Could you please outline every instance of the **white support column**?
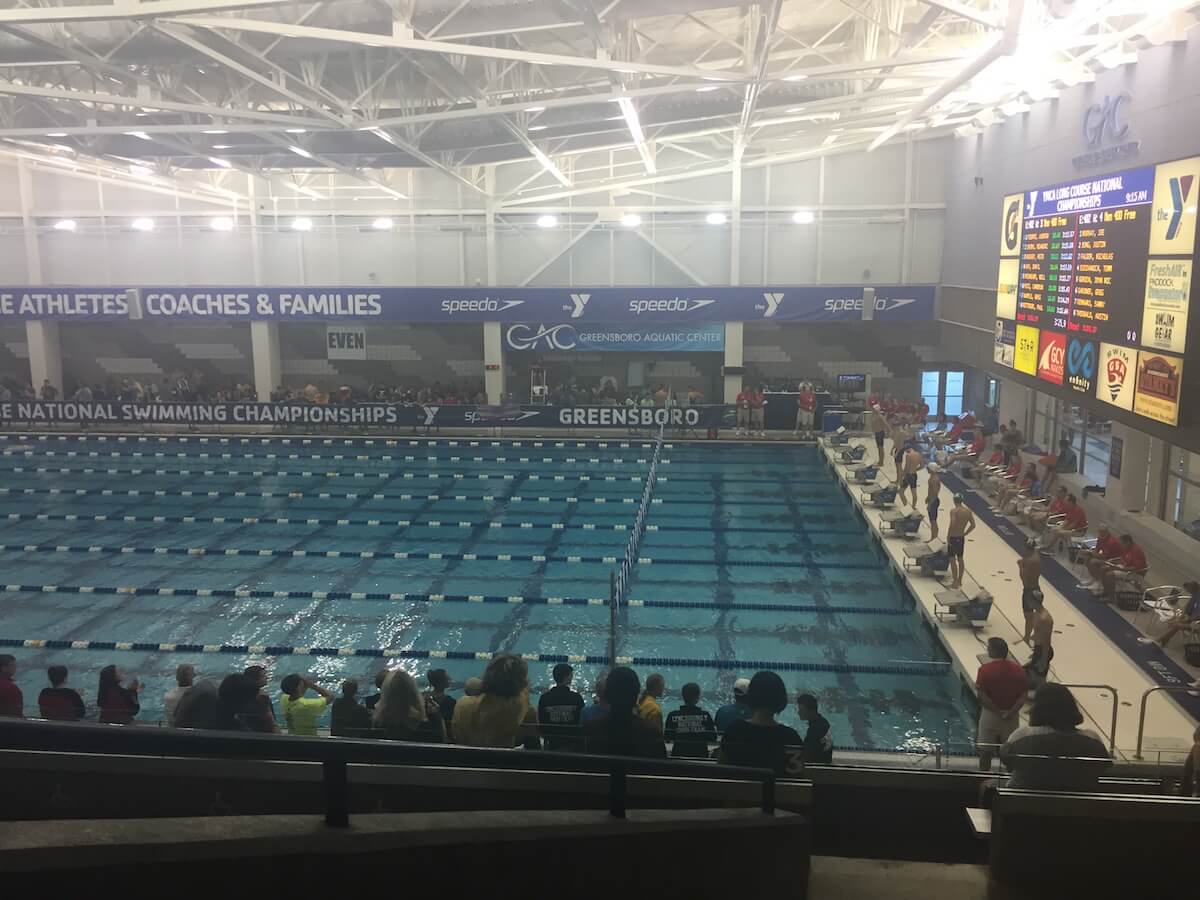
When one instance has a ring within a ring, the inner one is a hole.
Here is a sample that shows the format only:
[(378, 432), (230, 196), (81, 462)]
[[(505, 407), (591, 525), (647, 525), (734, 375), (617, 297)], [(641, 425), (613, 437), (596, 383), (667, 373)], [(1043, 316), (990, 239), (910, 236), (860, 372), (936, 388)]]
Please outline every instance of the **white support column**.
[(503, 402), (506, 391), (502, 331), (503, 325), (499, 322), (485, 322), (483, 330), (483, 344), (485, 375), (485, 387), (488, 403), (497, 406)]
[[(742, 367), (744, 363), (744, 322), (725, 322), (725, 338), (724, 367)], [(741, 391), (744, 375), (730, 375), (726, 374), (723, 380), (723, 403), (732, 404), (736, 402), (737, 394)]]
[[(43, 382), (48, 380), (58, 391), (60, 399), (64, 396), (66, 388), (63, 381), (61, 346), (58, 322), (46, 320), (32, 320), (26, 322), (26, 332), (30, 370), (30, 383), (39, 395)], [(43, 274), (36, 218), (33, 213), (34, 205), (31, 177), (24, 158), (18, 158), (17, 165), (20, 210), (22, 217), (27, 283), (36, 286), (43, 285)]]
[(251, 344), (254, 372), (255, 388), (259, 402), (267, 402), (273, 390), (282, 384), (282, 372), (278, 324), (271, 321), (256, 321), (250, 322)]
[(1108, 474), (1105, 499), (1124, 511), (1149, 511), (1153, 513), (1157, 508), (1157, 500), (1163, 478), (1162, 467), (1166, 464), (1163, 442), (1154, 439), (1149, 435), (1121, 423), (1113, 421), (1111, 437), (1122, 441), (1122, 454), (1121, 473), (1119, 477)]

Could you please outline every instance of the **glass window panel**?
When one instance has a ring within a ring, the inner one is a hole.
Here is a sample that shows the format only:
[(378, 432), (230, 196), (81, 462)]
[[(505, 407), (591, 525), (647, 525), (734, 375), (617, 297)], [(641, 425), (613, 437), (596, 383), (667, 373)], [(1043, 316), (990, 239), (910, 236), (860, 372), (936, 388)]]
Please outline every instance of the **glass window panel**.
[(946, 373), (945, 393), (947, 397), (954, 396), (962, 396), (964, 389), (964, 371), (947, 371)]

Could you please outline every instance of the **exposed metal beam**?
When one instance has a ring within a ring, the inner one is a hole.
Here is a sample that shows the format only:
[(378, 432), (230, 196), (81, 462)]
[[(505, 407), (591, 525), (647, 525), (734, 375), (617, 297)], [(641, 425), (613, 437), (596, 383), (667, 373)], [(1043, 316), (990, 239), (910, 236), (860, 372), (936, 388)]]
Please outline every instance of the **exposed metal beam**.
[(765, 8), (757, 4), (751, 8), (756, 18), (752, 20), (754, 46), (748, 46), (747, 58), (749, 73), (753, 79), (745, 88), (743, 103), (733, 147), (733, 158), (736, 163), (742, 156), (748, 139), (750, 126), (762, 87), (768, 61), (770, 48), (781, 10), (782, 0), (770, 0)]
[(571, 251), (583, 238), (594, 230), (599, 223), (599, 217), (589, 222), (585, 227), (560, 249), (544, 261), (528, 275), (519, 282), (519, 286), (523, 287), (528, 285), (565, 254)]
[(940, 9), (981, 25), (988, 29), (997, 30), (1002, 28), (1003, 24), (983, 11), (970, 6), (966, 3), (958, 0), (918, 0), (918, 2)]
[(75, 22), (128, 19), (197, 14), (292, 5), (296, 0), (116, 0), (109, 4), (66, 6), (61, 5), (0, 9), (0, 22), (29, 24), (36, 23)]

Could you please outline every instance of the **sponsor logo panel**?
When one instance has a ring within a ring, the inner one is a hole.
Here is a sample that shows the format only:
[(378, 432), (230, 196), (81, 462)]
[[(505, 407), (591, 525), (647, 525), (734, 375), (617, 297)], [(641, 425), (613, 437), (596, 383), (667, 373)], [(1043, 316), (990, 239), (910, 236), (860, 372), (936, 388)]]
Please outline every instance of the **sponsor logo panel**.
[(1134, 398), (1134, 386), (1136, 379), (1137, 351), (1120, 345), (1101, 343), (1097, 369), (1096, 397), (1102, 401), (1126, 410), (1132, 410)]
[(1163, 255), (1178, 255), (1191, 256), (1195, 248), (1197, 209), (1197, 196), (1200, 191), (1200, 156), (1155, 166), (1155, 172), (1149, 252), (1150, 256)]
[(1057, 385), (1063, 385), (1065, 373), (1066, 336), (1062, 334), (1043, 330), (1040, 335), (1039, 356), (1037, 370), (1037, 377)]
[(1068, 343), (1066, 353), (1066, 383), (1073, 389), (1082, 393), (1090, 394), (1094, 391), (1097, 361), (1096, 343), (1078, 338), (1071, 338)]
[(1039, 334), (1037, 328), (1023, 325), (1016, 325), (1015, 334), (1014, 366), (1016, 370), (1032, 376), (1036, 376), (1039, 358)]
[(1183, 359), (1151, 351), (1140, 351), (1138, 358), (1133, 412), (1162, 423), (1174, 426), (1179, 423), (1179, 403), (1184, 363)]
[(1179, 354), (1185, 353), (1191, 285), (1193, 274), (1193, 260), (1169, 260), (1149, 259), (1148, 264), (1144, 300), (1141, 340), (1144, 346)]

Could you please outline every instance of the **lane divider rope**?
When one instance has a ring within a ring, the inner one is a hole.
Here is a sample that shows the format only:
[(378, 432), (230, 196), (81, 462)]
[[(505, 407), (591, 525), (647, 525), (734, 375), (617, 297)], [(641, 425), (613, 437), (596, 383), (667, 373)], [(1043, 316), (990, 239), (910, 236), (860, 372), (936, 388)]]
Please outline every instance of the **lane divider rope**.
[[(608, 463), (633, 466), (646, 465), (648, 459), (605, 459), (598, 457), (541, 457), (537, 458), (525, 456), (512, 458), (504, 456), (490, 457), (452, 455), (447, 457), (385, 454), (377, 456), (365, 454), (278, 454), (228, 453), (140, 452), (124, 453), (116, 451), (104, 453), (97, 451), (47, 451), (46, 450), (0, 450), (0, 457), (18, 458), (111, 459), (142, 460), (172, 459), (251, 460), (324, 460), (350, 462), (452, 462), (541, 463), (590, 465)], [(662, 460), (663, 464), (669, 464), (671, 460)]]

